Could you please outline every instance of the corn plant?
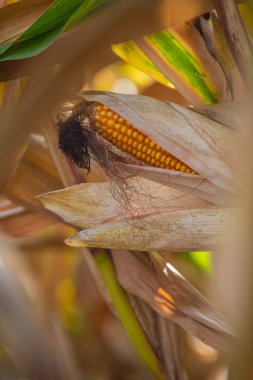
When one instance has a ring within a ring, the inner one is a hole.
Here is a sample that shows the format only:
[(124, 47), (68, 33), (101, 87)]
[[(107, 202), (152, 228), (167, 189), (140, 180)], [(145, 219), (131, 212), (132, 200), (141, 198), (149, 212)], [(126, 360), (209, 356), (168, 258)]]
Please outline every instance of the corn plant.
[[(46, 230), (57, 225), (57, 246), (71, 251), (89, 270), (106, 304), (120, 321), (140, 363), (139, 378), (173, 379), (250, 379), (253, 375), (251, 360), (252, 349), (251, 270), (251, 177), (252, 132), (250, 127), (252, 86), (252, 3), (232, 0), (190, 0), (186, 1), (122, 0), (21, 0), (16, 2), (0, 1), (0, 159), (1, 165), (0, 190), (1, 250), (4, 256), (0, 266), (1, 343), (14, 371), (5, 378), (52, 379), (96, 379), (98, 375), (82, 372), (59, 318), (53, 328), (44, 325), (43, 317), (37, 312), (42, 302), (29, 297), (20, 272), (7, 258), (10, 250), (15, 257), (21, 255), (25, 244), (52, 244)], [(112, 86), (94, 85), (96, 78), (104, 72), (103, 81), (125, 75), (138, 91), (114, 91)], [(203, 370), (200, 359), (196, 359), (197, 346), (215, 355), (211, 365)], [(73, 285), (67, 285), (69, 301), (75, 299)], [(60, 295), (65, 318), (71, 312)], [(72, 316), (78, 314), (72, 302)], [(25, 256), (25, 266), (33, 261)], [(117, 378), (110, 372), (104, 378)], [(121, 378), (127, 378), (122, 369)]]

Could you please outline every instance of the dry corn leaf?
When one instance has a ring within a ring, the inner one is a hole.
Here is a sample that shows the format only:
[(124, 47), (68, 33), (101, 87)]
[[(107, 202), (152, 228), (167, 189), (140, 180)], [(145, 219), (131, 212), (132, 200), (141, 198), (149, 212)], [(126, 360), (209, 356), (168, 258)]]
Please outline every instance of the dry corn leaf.
[(227, 236), (228, 232), (235, 224), (235, 218), (231, 210), (212, 206), (204, 208), (174, 211), (155, 212), (149, 215), (140, 216), (135, 222), (127, 220), (111, 222), (81, 231), (66, 240), (66, 243), (72, 246), (79, 247), (87, 246), (96, 247), (118, 249), (126, 249), (142, 251), (148, 251), (155, 250), (160, 251), (169, 250), (175, 252), (182, 251), (180, 252), (211, 250), (223, 243)]
[(0, 43), (8, 42), (11, 40), (15, 39), (33, 23), (52, 3), (52, 0), (25, 0), (8, 5), (2, 8), (0, 12)]
[(128, 165), (120, 164), (123, 170), (134, 175), (138, 175), (142, 177), (155, 182), (166, 186), (173, 189), (177, 189), (181, 191), (186, 195), (192, 195), (207, 201), (211, 203), (219, 205), (219, 204), (223, 205), (229, 203), (233, 201), (235, 197), (227, 192), (214, 185), (204, 178), (202, 176), (189, 174), (171, 170), (166, 170), (154, 167), (148, 166), (143, 166), (137, 170), (135, 165)]
[(23, 157), (15, 174), (8, 183), (3, 192), (4, 195), (15, 203), (23, 206), (31, 210), (41, 208), (41, 204), (36, 198), (37, 195), (44, 191), (56, 190), (62, 187), (62, 183), (60, 179), (55, 166), (46, 147), (40, 139), (30, 139), (30, 143)]
[(86, 229), (67, 239), (66, 243), (77, 247), (86, 246), (109, 248), (124, 248), (132, 250), (148, 251), (154, 250), (188, 251), (210, 249), (220, 244), (225, 238), (225, 233), (235, 222), (233, 212), (229, 209), (211, 205), (207, 202), (197, 198), (192, 195), (188, 195), (177, 190), (146, 181), (136, 179), (137, 187), (133, 188), (133, 194), (130, 200), (132, 207), (128, 213), (123, 205), (114, 199), (108, 184), (82, 184), (58, 191), (40, 195), (40, 199), (44, 204), (46, 208), (60, 216), (68, 223)]
[(230, 102), (223, 102), (211, 105), (202, 106), (201, 108), (195, 108), (194, 111), (199, 113), (227, 127), (238, 131), (243, 128), (244, 123), (242, 119), (242, 107), (240, 102), (232, 101)]
[(88, 228), (112, 221), (126, 221), (136, 217), (147, 215), (155, 212), (157, 213), (168, 210), (175, 210), (204, 207), (210, 204), (191, 195), (187, 195), (182, 192), (162, 186), (157, 183), (137, 178), (133, 178), (135, 182), (134, 191), (131, 197), (131, 201), (133, 208), (128, 213), (125, 209), (113, 196), (109, 183), (87, 183), (78, 185), (61, 190), (39, 195), (39, 198), (43, 203), (47, 209), (61, 216), (67, 223), (72, 224), (80, 228)]
[(182, 332), (179, 326), (177, 326), (174, 322), (166, 320), (159, 315), (157, 316), (159, 339), (161, 346), (163, 357), (165, 364), (166, 372), (171, 379), (185, 380), (189, 379), (187, 375), (182, 364), (184, 360), (183, 349), (183, 345)]
[(225, 231), (235, 223), (235, 218), (231, 210), (211, 205), (207, 202), (191, 195), (187, 195), (179, 191), (153, 183), (137, 181), (141, 187), (134, 189), (131, 201), (132, 207), (128, 213), (123, 205), (114, 199), (107, 184), (83, 184), (47, 194), (42, 194), (39, 198), (48, 209), (61, 217), (67, 222), (85, 230), (79, 232), (66, 240), (67, 244), (79, 247), (86, 246), (109, 248), (124, 248), (132, 250), (146, 251), (157, 250), (186, 251), (210, 249), (221, 243), (225, 238)]
[(113, 258), (115, 265), (119, 281), (123, 287), (129, 292), (139, 297), (149, 304), (157, 313), (166, 318), (173, 320), (189, 333), (197, 337), (204, 342), (216, 349), (223, 351), (228, 351), (235, 337), (228, 325), (227, 322), (207, 301), (190, 283), (169, 264), (163, 266), (159, 265), (157, 273), (138, 259), (129, 251), (112, 251)]
[(30, 237), (34, 236), (42, 231), (46, 227), (53, 224), (58, 224), (59, 220), (52, 215), (47, 215), (41, 212), (29, 212), (25, 211), (16, 215), (11, 215), (9, 216), (5, 215), (4, 218), (0, 211), (0, 227), (9, 236), (17, 238)]
[(164, 373), (166, 373), (169, 379), (182, 380), (186, 380), (184, 368), (182, 364), (183, 361), (182, 338), (180, 327), (170, 320), (162, 317), (153, 310), (146, 302), (130, 293), (127, 293), (128, 297), (139, 321), (153, 349), (159, 358)]
[[(85, 99), (100, 102), (116, 112), (168, 152), (172, 154), (198, 173), (213, 185), (229, 192), (233, 192), (236, 181), (233, 171), (233, 164), (235, 148), (236, 133), (223, 126), (188, 109), (178, 105), (159, 101), (155, 99), (143, 96), (127, 95), (98, 91), (81, 94)], [(186, 175), (182, 173), (182, 178)], [(148, 179), (152, 180), (152, 176)], [(164, 173), (166, 176), (166, 169)]]
[[(5, 347), (9, 348), (7, 355), (9, 360), (17, 368), (20, 375), (31, 380), (57, 379), (62, 380), (68, 378), (79, 379), (76, 375), (76, 369), (71, 356), (66, 353), (67, 342), (63, 335), (61, 342), (57, 336), (55, 329), (47, 327), (42, 315), (39, 311), (41, 310), (40, 298), (36, 296), (36, 304), (28, 292), (24, 283), (19, 275), (22, 262), (20, 251), (12, 244), (5, 242), (0, 244), (1, 263), (0, 270), (0, 305), (1, 309), (0, 320), (0, 333), (1, 341)], [(18, 273), (14, 267), (10, 265), (10, 257), (15, 258), (14, 263), (18, 263)], [(37, 290), (34, 281), (31, 287), (36, 295)], [(26, 280), (32, 281), (28, 271), (26, 274)]]

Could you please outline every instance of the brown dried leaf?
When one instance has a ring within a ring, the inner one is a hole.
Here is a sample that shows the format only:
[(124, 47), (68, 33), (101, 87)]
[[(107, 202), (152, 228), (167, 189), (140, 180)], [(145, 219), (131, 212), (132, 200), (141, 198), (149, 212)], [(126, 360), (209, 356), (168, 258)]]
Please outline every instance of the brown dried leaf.
[(120, 164), (120, 165), (125, 171), (134, 175), (138, 175), (149, 180), (154, 182), (159, 183), (172, 189), (177, 189), (181, 191), (186, 195), (191, 195), (207, 201), (211, 203), (219, 205), (220, 204), (224, 205), (231, 202), (235, 197), (211, 183), (206, 179), (199, 175), (195, 175), (184, 173), (178, 171), (166, 170), (154, 167), (148, 166), (142, 166), (136, 170), (136, 166)]
[(86, 229), (67, 239), (67, 244), (80, 247), (85, 246), (109, 248), (124, 248), (143, 251), (158, 250), (184, 251), (210, 249), (221, 243), (226, 237), (226, 232), (236, 222), (232, 211), (223, 207), (213, 206), (205, 201), (185, 193), (147, 181), (140, 181), (135, 178), (136, 182), (131, 199), (132, 209), (128, 210), (114, 199), (108, 184), (82, 184), (58, 191), (40, 195), (39, 198), (48, 209), (61, 217), (67, 222), (76, 226)]
[(242, 101), (242, 98), (246, 100), (248, 95), (247, 92), (246, 87), (244, 83), (237, 67), (236, 66), (233, 58), (226, 41), (220, 24), (216, 14), (212, 12), (212, 22), (214, 34), (214, 43), (215, 55), (222, 68), (227, 79), (228, 84), (230, 89), (233, 100), (238, 100)]
[(163, 371), (168, 377), (171, 380), (186, 380), (187, 378), (182, 364), (183, 360), (182, 355), (182, 349), (181, 344), (182, 344), (180, 327), (170, 320), (163, 318), (152, 309), (146, 302), (130, 293), (128, 293), (128, 297), (134, 310), (139, 322), (141, 325), (153, 349), (159, 358)]
[(18, 205), (21, 205), (29, 209), (41, 209), (41, 203), (36, 198), (37, 195), (44, 191), (48, 191), (58, 189), (62, 187), (62, 183), (57, 172), (56, 168), (48, 151), (41, 141), (35, 139), (31, 139), (27, 150), (15, 174), (4, 189), (4, 195)]
[(35, 235), (42, 231), (46, 227), (50, 225), (59, 223), (59, 220), (55, 217), (42, 212), (27, 212), (25, 211), (16, 215), (11, 215), (8, 217), (2, 217), (0, 212), (0, 228), (4, 230), (9, 236), (17, 238), (19, 237), (23, 238), (24, 237), (30, 237)]
[(16, 38), (29, 27), (33, 24), (33, 22), (54, 2), (51, 0), (25, 0), (13, 3), (0, 9), (0, 43), (6, 42)]
[(232, 101), (224, 103), (223, 102), (211, 105), (207, 105), (200, 108), (196, 108), (193, 110), (227, 127), (238, 131), (243, 128), (244, 123), (242, 119), (242, 108), (239, 102)]
[(183, 355), (182, 332), (179, 327), (174, 322), (167, 320), (159, 315), (157, 315), (159, 338), (160, 343), (162, 352), (163, 360), (165, 364), (166, 372), (169, 375), (169, 379), (180, 380), (187, 380), (188, 378), (183, 366)]
[(149, 267), (139, 260), (131, 253), (127, 251), (113, 251), (112, 253), (117, 273), (118, 278), (122, 286), (129, 292), (139, 297), (148, 303), (157, 313), (166, 318), (171, 319), (177, 323), (189, 333), (194, 335), (207, 344), (218, 350), (224, 351), (228, 351), (235, 337), (228, 326), (226, 321), (205, 299), (195, 288), (168, 263), (164, 266), (156, 261), (157, 269), (157, 274)]
[(38, 197), (43, 203), (46, 208), (62, 217), (66, 222), (81, 228), (87, 228), (96, 226), (105, 223), (119, 221), (131, 221), (133, 217), (139, 217), (168, 210), (170, 211), (208, 206), (207, 202), (198, 199), (191, 195), (187, 195), (179, 191), (168, 188), (146, 180), (141, 180), (135, 177), (134, 191), (130, 198), (133, 205), (133, 213), (125, 210), (124, 206), (119, 203), (113, 196), (108, 183), (103, 183), (95, 184), (89, 183), (77, 185), (69, 188), (53, 192), (42, 194)]
[(176, 0), (171, 0), (168, 2), (164, 2), (164, 6), (162, 10), (162, 14), (164, 27), (173, 27), (177, 25), (180, 25), (192, 19), (197, 17), (202, 14), (207, 12), (214, 8), (213, 0), (204, 0), (206, 1), (198, 0), (191, 0), (190, 2), (187, 0), (182, 0), (179, 2)]

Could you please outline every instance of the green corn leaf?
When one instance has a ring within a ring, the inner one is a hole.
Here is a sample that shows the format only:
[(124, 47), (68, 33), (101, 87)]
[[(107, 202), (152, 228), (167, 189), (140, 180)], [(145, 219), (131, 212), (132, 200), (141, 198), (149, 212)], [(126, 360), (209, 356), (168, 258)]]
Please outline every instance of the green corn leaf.
[(201, 273), (208, 275), (210, 275), (212, 272), (212, 261), (211, 252), (206, 251), (200, 252), (201, 251), (196, 252), (192, 251), (194, 252), (189, 252), (189, 257), (191, 261)]
[(135, 42), (133, 41), (120, 43), (112, 46), (112, 50), (122, 59), (155, 79), (159, 82), (170, 87), (173, 83), (179, 91), (183, 88), (186, 93), (190, 93), (193, 99), (192, 104), (201, 103), (208, 104), (220, 101), (220, 95), (218, 90), (200, 57), (195, 52), (189, 44), (176, 32), (172, 29), (167, 29), (145, 37)]
[(113, 52), (119, 56), (120, 58), (154, 79), (159, 82), (170, 87), (174, 87), (170, 81), (166, 77), (158, 68), (148, 57), (134, 41), (129, 41), (122, 43), (113, 45), (112, 48)]
[(160, 369), (158, 360), (151, 347), (139, 323), (123, 289), (118, 282), (115, 270), (108, 253), (106, 250), (97, 250), (94, 256), (97, 266), (115, 308), (117, 314), (128, 336), (136, 351), (149, 370), (152, 372), (157, 380), (162, 380), (163, 377)]
[(66, 30), (74, 24), (78, 22), (96, 8), (108, 0), (56, 0), (33, 25), (26, 30), (16, 41), (8, 42), (0, 45), (0, 60), (15, 60), (34, 56), (42, 52), (49, 46)]

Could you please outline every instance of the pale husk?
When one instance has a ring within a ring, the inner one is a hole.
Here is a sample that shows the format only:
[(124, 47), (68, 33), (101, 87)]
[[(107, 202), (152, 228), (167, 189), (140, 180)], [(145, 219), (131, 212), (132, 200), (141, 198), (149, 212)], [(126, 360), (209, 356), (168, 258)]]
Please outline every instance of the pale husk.
[(126, 249), (142, 251), (150, 251), (154, 250), (161, 251), (167, 250), (174, 251), (210, 250), (223, 242), (228, 231), (235, 223), (231, 210), (212, 206), (203, 208), (189, 210), (169, 211), (159, 212), (143, 216), (135, 221), (126, 220), (111, 222), (81, 231), (66, 240), (67, 244), (77, 247), (87, 246), (117, 249), (121, 248)]
[(141, 179), (136, 179), (135, 191), (130, 199), (134, 207), (127, 212), (123, 205), (118, 202), (113, 196), (108, 183), (87, 183), (73, 186), (62, 190), (41, 194), (39, 198), (47, 209), (61, 216), (66, 222), (74, 225), (80, 228), (88, 228), (108, 222), (123, 221), (155, 213), (159, 213), (163, 211), (170, 211), (184, 209), (190, 209), (207, 206), (209, 203), (197, 198), (190, 194), (188, 195), (182, 192), (162, 186), (154, 182)]
[(127, 95), (104, 92), (87, 92), (80, 96), (86, 99), (101, 102), (118, 113), (154, 141), (166, 150), (178, 158), (197, 172), (202, 178), (206, 179), (213, 185), (229, 192), (233, 192), (237, 182), (233, 170), (233, 153), (235, 145), (236, 133), (232, 131), (220, 124), (179, 105), (164, 102), (151, 98), (143, 96)]

